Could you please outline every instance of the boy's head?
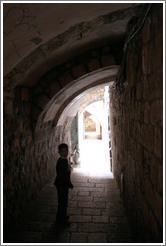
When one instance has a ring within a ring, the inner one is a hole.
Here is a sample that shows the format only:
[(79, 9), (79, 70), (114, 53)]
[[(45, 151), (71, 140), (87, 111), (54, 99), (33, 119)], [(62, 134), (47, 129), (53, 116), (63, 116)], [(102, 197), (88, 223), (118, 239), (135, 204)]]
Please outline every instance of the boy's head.
[(58, 148), (60, 156), (66, 158), (68, 154), (68, 145), (64, 143), (60, 144)]

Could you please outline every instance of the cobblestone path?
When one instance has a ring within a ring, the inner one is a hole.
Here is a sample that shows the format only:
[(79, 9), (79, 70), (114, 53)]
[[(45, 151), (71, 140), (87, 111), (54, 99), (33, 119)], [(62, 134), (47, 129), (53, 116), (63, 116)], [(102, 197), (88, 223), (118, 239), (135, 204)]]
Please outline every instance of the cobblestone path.
[(133, 243), (134, 241), (130, 228), (120, 196), (119, 191), (111, 173), (109, 174), (93, 175), (88, 173), (84, 173), (78, 168), (74, 168), (72, 172), (71, 178), (75, 188), (69, 192), (68, 214), (71, 216), (69, 220), (71, 223), (70, 227), (65, 228), (61, 228), (56, 225), (55, 220), (57, 208), (57, 195), (55, 187), (52, 184), (47, 186), (41, 194), (36, 200), (32, 208), (30, 208), (25, 218), (23, 226), (17, 239), (17, 243)]

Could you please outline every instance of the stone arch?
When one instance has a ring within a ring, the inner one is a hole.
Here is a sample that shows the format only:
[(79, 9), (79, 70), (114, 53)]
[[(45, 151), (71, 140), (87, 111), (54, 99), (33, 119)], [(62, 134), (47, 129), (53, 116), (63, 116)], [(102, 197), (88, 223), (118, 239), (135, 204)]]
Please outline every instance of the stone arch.
[[(111, 66), (117, 66), (120, 62), (121, 58), (117, 51), (116, 55), (112, 53), (112, 46), (104, 46), (99, 49), (95, 50), (91, 50), (85, 53), (80, 57), (76, 57), (72, 60), (60, 66), (56, 67), (40, 78), (40, 79), (36, 84), (32, 90), (32, 105), (33, 111), (31, 112), (31, 116), (33, 120), (33, 129), (35, 128), (38, 117), (52, 98), (61, 94), (75, 83), (76, 84), (78, 80), (92, 75), (96, 71), (103, 70)], [(79, 89), (77, 87), (77, 92)]]
[(85, 97), (80, 107), (79, 111), (81, 112), (90, 104), (97, 101), (103, 100), (104, 93), (104, 89), (102, 88), (100, 88), (94, 91), (91, 92), (93, 93), (89, 93), (87, 97)]
[(118, 66), (111, 66), (104, 69), (101, 69), (97, 71), (82, 77), (79, 79), (74, 81), (60, 93), (56, 94), (45, 107), (39, 116), (35, 131), (35, 143), (43, 142), (43, 141), (48, 143), (52, 147), (56, 145), (62, 141), (68, 142), (69, 146), (71, 145), (68, 134), (67, 128), (70, 128), (72, 123), (73, 117), (75, 116), (79, 106), (81, 103), (84, 96), (88, 93), (95, 89), (105, 85), (111, 85), (114, 83), (118, 69)]
[[(44, 108), (40, 115), (36, 126), (36, 130), (40, 129), (41, 125), (46, 122), (52, 121), (54, 125), (60, 125), (62, 121), (62, 120), (59, 121), (60, 116), (64, 110), (69, 110), (70, 105), (76, 103), (80, 103), (80, 99), (86, 94), (97, 88), (101, 87), (101, 85), (113, 84), (114, 80), (115, 81), (118, 70), (118, 66), (111, 66), (104, 69), (102, 69), (98, 70), (80, 78), (80, 79), (72, 81), (68, 86), (64, 88), (64, 90), (59, 93), (55, 94), (55, 95)], [(94, 100), (93, 98), (92, 101)]]

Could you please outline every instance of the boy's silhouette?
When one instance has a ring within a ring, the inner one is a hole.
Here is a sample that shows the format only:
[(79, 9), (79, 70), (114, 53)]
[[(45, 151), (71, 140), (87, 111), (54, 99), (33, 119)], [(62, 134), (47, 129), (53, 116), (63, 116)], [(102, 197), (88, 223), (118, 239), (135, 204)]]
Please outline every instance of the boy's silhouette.
[(68, 145), (64, 143), (62, 144), (60, 144), (59, 147), (58, 146), (60, 156), (57, 162), (56, 169), (57, 175), (54, 183), (57, 189), (58, 199), (58, 209), (56, 218), (56, 222), (59, 224), (64, 225), (69, 225), (67, 213), (68, 197), (68, 190), (69, 188), (73, 189), (73, 186), (70, 180), (70, 173), (71, 173), (69, 164), (67, 159), (68, 153)]

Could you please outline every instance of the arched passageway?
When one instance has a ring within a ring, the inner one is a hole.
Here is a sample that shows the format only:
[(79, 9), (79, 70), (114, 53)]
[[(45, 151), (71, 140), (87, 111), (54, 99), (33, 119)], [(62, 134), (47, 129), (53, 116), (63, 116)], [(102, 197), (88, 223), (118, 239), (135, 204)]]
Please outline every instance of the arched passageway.
[[(136, 236), (133, 240), (151, 243), (155, 242), (159, 243), (163, 241), (163, 151), (162, 147), (163, 121), (162, 109), (163, 99), (163, 86), (162, 82), (163, 60), (162, 42), (163, 38), (163, 3), (155, 4), (113, 4), (88, 5), (91, 10), (86, 20), (87, 5), (79, 5), (83, 7), (84, 12), (79, 7), (74, 19), (70, 16), (71, 10), (75, 9), (75, 5), (64, 5), (64, 10), (71, 18), (61, 21), (62, 16), (57, 11), (62, 5), (32, 4), (27, 2), (26, 9), (24, 4), (6, 3), (4, 7), (4, 53), (5, 57), (4, 80), (4, 94), (3, 171), (3, 207), (4, 239), (9, 241), (13, 229), (20, 225), (20, 220), (39, 193), (47, 186), (51, 194), (53, 187), (48, 186), (55, 174), (55, 165), (57, 158), (57, 145), (62, 142), (67, 142), (72, 153), (75, 144), (71, 136), (71, 130), (74, 125), (73, 120), (85, 95), (104, 86), (109, 86), (109, 110), (110, 116), (108, 124), (111, 134), (112, 168), (116, 182), (128, 215), (130, 215), (131, 224), (135, 226)], [(94, 233), (103, 232), (102, 241), (114, 242), (113, 235), (114, 225), (118, 229), (118, 221), (112, 226), (111, 221), (118, 219), (107, 220), (112, 207), (112, 201), (119, 202), (119, 196), (111, 193), (112, 186), (116, 190), (111, 178), (105, 180), (110, 186), (106, 187), (102, 178), (102, 182), (92, 180), (90, 176), (83, 176), (79, 173), (75, 173), (76, 193), (71, 194), (71, 204), (72, 216), (77, 212), (77, 218), (73, 217), (72, 233), (79, 233), (80, 238), (84, 241), (95, 242)], [(57, 201), (49, 199), (46, 193), (41, 202), (47, 204), (43, 208), (38, 199), (41, 209), (52, 209), (51, 216), (55, 215), (55, 207), (50, 208), (50, 204)], [(42, 230), (32, 233), (27, 237), (34, 240), (46, 238)], [(91, 223), (96, 223), (99, 218), (94, 216), (107, 214), (107, 219), (102, 216), (97, 231), (93, 231), (94, 227)], [(28, 32), (19, 39), (15, 36), (18, 32), (18, 28), (25, 31), (27, 26), (31, 27)], [(79, 235), (67, 234), (66, 241), (77, 241)], [(61, 18), (56, 24), (56, 28), (51, 25), (55, 13)], [(93, 213), (87, 217), (94, 207), (102, 209)], [(41, 228), (47, 227), (43, 214)], [(80, 192), (84, 192), (84, 203), (81, 202)], [(91, 229), (91, 235), (86, 231), (88, 222)], [(39, 25), (32, 17), (35, 12)], [(43, 18), (47, 18), (46, 26), (44, 25)], [(81, 224), (78, 229), (75, 221)], [(100, 193), (100, 197), (96, 196), (96, 191)], [(83, 217), (79, 217), (80, 208)], [(103, 206), (100, 200), (105, 199)], [(87, 211), (86, 204), (91, 207)], [(38, 225), (34, 221), (32, 227)], [(18, 16), (24, 16), (18, 21)], [(124, 210), (118, 210), (119, 215)], [(124, 241), (131, 240), (123, 237)], [(86, 184), (90, 185), (86, 191)], [(107, 234), (111, 232), (111, 239)], [(121, 225), (124, 230), (122, 218)], [(77, 210), (72, 210), (72, 205)], [(43, 34), (39, 30), (43, 30)]]
[(85, 97), (79, 110), (78, 118), (79, 130), (79, 138), (78, 140), (79, 144), (80, 156), (80, 162), (81, 168), (88, 172), (95, 174), (104, 173), (111, 173), (111, 147), (110, 149), (111, 144), (110, 133), (108, 125), (109, 119), (109, 102), (108, 98), (109, 98), (108, 94), (109, 86), (103, 87), (96, 90), (86, 96)]
[[(80, 79), (73, 82), (64, 90), (59, 94), (55, 95), (52, 99), (46, 106), (41, 113), (37, 122), (35, 133), (35, 138), (36, 142), (43, 141), (43, 137), (45, 140), (45, 137), (49, 139), (50, 137), (54, 136), (54, 142), (52, 140), (52, 146), (51, 144), (52, 151), (55, 151), (54, 143), (56, 147), (60, 142), (64, 141), (68, 143), (69, 147), (70, 153), (74, 152), (75, 145), (71, 137), (71, 131), (72, 123), (76, 116), (83, 102), (85, 95), (103, 86), (113, 85), (117, 71), (118, 67), (116, 66), (111, 66), (104, 69), (101, 69), (97, 71), (82, 77)], [(47, 128), (47, 133), (50, 127), (50, 136), (44, 134)], [(92, 98), (91, 102), (96, 99)], [(75, 135), (79, 135), (76, 131)]]
[[(70, 194), (68, 211), (70, 215), (71, 227), (64, 230), (55, 224), (55, 220), (57, 208), (57, 197), (55, 188), (53, 184), (55, 172), (55, 163), (52, 167), (53, 173), (51, 180), (35, 201), (33, 205), (27, 210), (19, 224), (17, 230), (10, 234), (10, 238), (5, 237), (6, 242), (31, 243), (35, 242), (44, 243), (61, 243), (66, 242), (70, 243), (112, 242), (134, 242), (134, 236), (132, 231), (124, 209), (119, 190), (111, 172), (109, 166), (107, 171), (102, 165), (96, 173), (96, 166), (85, 169), (79, 166), (74, 166), (72, 173), (72, 181), (75, 187)], [(43, 163), (48, 160), (49, 156), (54, 152), (53, 158), (58, 158), (57, 148), (59, 142), (68, 142), (71, 152), (73, 144), (71, 134), (73, 121), (77, 114), (83, 112), (89, 104), (95, 101), (98, 102), (104, 101), (105, 85), (108, 93), (108, 87), (113, 85), (115, 76), (117, 72), (117, 66), (112, 66), (105, 69), (97, 71), (91, 75), (86, 76), (76, 82), (61, 93), (55, 96), (44, 109), (39, 117), (35, 130), (34, 139), (37, 151), (37, 156), (42, 154), (40, 151), (41, 142), (46, 143), (42, 146), (48, 151), (43, 155), (43, 159), (37, 159)], [(100, 158), (101, 146), (100, 144), (97, 149), (93, 149), (94, 142), (86, 149), (82, 150), (87, 152), (81, 154), (82, 158), (87, 155), (88, 148), (91, 148), (93, 161), (95, 161), (95, 153), (97, 150)], [(78, 90), (79, 86), (86, 85), (86, 80), (91, 81), (92, 85), (88, 84), (88, 88), (84, 91)], [(77, 92), (82, 92), (74, 98), (76, 87), (77, 85)], [(103, 160), (101, 159), (97, 164), (103, 164)], [(108, 115), (106, 114), (107, 125), (108, 123)], [(57, 112), (61, 112), (60, 116)], [(88, 101), (85, 100), (88, 96)], [(101, 125), (104, 129), (104, 124)], [(102, 138), (105, 133), (103, 132)], [(112, 228), (117, 227), (117, 229)]]

